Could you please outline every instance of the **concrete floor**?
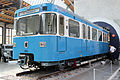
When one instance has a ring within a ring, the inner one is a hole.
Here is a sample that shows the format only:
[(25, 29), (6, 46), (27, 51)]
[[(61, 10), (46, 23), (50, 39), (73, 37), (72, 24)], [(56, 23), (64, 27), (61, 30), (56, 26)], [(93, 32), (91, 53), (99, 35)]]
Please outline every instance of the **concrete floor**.
[[(88, 71), (87, 72), (81, 73), (82, 74), (77, 75), (69, 79), (69, 80), (107, 80), (120, 67), (120, 61), (116, 61), (114, 64), (111, 65), (110, 63), (108, 63), (104, 65), (101, 65), (94, 68), (95, 69), (95, 76), (93, 76), (93, 72), (94, 70), (92, 69)], [(120, 80), (120, 78), (119, 79), (115, 79), (115, 80)], [(112, 74), (111, 73), (112, 72)], [(120, 77), (120, 75), (119, 76)], [(113, 80), (114, 80), (114, 79)]]
[[(93, 69), (88, 70), (87, 72), (81, 73), (72, 77), (73, 78), (67, 79), (70, 80), (107, 80), (111, 75), (111, 69), (112, 71), (112, 75), (120, 66), (120, 61), (116, 61), (118, 62), (114, 62), (116, 63), (112, 65), (112, 69), (111, 66), (111, 64), (109, 63), (104, 64), (106, 65), (102, 65), (95, 67), (95, 79), (93, 79)], [(0, 63), (0, 80), (5, 80), (1, 78), (5, 77), (9, 75), (13, 75), (14, 77), (16, 74), (16, 73), (24, 71), (19, 67), (19, 64), (18, 66), (17, 61), (12, 61), (9, 63)], [(120, 78), (116, 79), (112, 79), (115, 80), (120, 80)], [(120, 73), (116, 74), (119, 76), (116, 77), (120, 77), (119, 74), (120, 74)], [(14, 79), (17, 80), (19, 79)]]
[(17, 72), (19, 72), (23, 71), (19, 66), (17, 63), (17, 61), (11, 61), (8, 63), (1, 63), (0, 61), (0, 77), (3, 77), (9, 75), (16, 75)]

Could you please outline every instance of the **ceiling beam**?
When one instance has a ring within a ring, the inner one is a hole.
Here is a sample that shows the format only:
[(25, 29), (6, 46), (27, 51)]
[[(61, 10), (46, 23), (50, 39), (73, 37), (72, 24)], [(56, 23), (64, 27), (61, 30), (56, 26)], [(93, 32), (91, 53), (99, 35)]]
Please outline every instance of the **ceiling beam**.
[[(10, 24), (13, 24), (14, 22), (14, 14), (16, 10), (20, 8), (20, 0), (0, 0), (0, 21), (3, 22)], [(30, 4), (29, 4), (24, 1), (22, 1), (23, 8), (24, 7), (30, 6)]]
[(7, 9), (0, 9), (1, 14), (2, 12), (9, 15), (14, 16), (14, 11)]
[(5, 14), (0, 13), (0, 17), (7, 19), (14, 20), (14, 17), (10, 16), (9, 16)]
[(64, 0), (64, 2), (74, 13), (74, 0)]
[(1, 18), (0, 17), (0, 21), (7, 23), (13, 23), (13, 21)]

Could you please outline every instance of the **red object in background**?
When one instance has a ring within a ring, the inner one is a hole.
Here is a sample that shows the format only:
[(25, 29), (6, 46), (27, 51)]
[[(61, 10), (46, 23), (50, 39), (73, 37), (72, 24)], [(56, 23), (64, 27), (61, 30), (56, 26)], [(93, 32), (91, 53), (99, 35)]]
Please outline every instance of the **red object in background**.
[(74, 61), (74, 67), (76, 67), (76, 61)]
[(112, 34), (112, 37), (115, 37), (115, 34)]

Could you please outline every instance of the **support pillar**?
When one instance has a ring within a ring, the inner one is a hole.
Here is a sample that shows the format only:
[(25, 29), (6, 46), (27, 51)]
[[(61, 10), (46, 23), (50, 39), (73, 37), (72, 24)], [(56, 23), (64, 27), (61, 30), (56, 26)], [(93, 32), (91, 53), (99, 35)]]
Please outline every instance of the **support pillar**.
[(11, 31), (11, 44), (13, 44), (12, 41), (13, 43), (12, 38), (13, 38), (12, 35), (12, 28)]
[(6, 23), (5, 23), (3, 28), (2, 29), (2, 44), (6, 44)]
[(10, 44), (10, 29), (8, 29), (8, 44)]

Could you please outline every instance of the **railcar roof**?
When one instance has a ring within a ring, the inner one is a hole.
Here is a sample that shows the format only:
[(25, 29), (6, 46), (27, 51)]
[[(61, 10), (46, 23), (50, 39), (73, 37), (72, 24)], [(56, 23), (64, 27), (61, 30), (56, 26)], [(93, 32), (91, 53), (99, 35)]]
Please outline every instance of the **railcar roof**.
[[(50, 11), (57, 12), (64, 15), (76, 20), (88, 25), (100, 30), (101, 31), (108, 33), (108, 31), (97, 25), (96, 25), (89, 21), (85, 19), (84, 18), (77, 15), (72, 12), (69, 11), (63, 8), (53, 4), (49, 3), (43, 3), (45, 4), (40, 4), (28, 7), (23, 8), (16, 11), (15, 14), (16, 14), (15, 18), (29, 15), (31, 14), (28, 14), (20, 16), (19, 13), (22, 12), (29, 10), (36, 9), (36, 8), (40, 8), (40, 11), (35, 13), (31, 13), (33, 14), (36, 14), (42, 12), (49, 12)], [(46, 7), (47, 7), (47, 10), (44, 10), (41, 8)]]

